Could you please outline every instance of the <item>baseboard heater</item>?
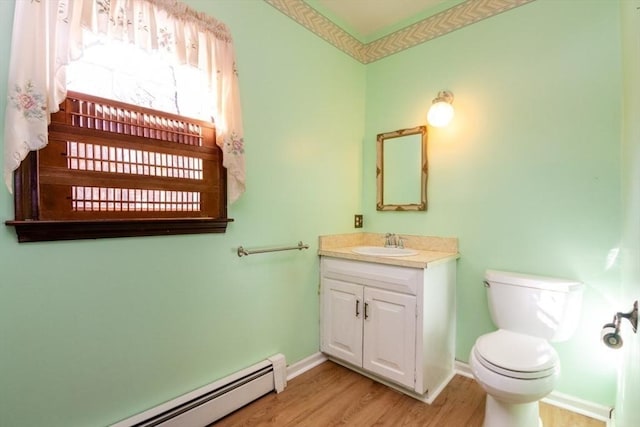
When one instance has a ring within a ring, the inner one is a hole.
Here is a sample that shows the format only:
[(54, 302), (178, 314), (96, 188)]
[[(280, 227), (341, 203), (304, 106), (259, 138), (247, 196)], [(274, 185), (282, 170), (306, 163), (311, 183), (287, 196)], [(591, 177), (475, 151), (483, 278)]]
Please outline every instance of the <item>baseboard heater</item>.
[(258, 363), (198, 389), (112, 425), (112, 427), (202, 427), (210, 424), (266, 394), (272, 391), (281, 392), (286, 387), (286, 361), (284, 355), (277, 354)]

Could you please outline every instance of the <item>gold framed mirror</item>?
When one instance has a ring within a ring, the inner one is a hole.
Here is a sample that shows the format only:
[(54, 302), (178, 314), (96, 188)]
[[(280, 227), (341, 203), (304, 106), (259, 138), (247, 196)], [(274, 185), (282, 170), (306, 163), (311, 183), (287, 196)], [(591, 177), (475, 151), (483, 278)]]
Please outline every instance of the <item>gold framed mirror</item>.
[(377, 192), (377, 199), (376, 210), (381, 211), (425, 211), (427, 207), (427, 182), (428, 172), (427, 149), (427, 130), (425, 125), (376, 135), (377, 137), (377, 166), (376, 170)]

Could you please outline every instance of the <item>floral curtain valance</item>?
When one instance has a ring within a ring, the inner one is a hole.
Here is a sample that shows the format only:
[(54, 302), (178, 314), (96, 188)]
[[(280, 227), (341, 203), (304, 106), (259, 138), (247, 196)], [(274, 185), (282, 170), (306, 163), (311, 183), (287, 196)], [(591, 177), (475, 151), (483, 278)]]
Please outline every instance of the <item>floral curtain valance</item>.
[(5, 119), (5, 158), (4, 173), (7, 186), (12, 190), (12, 175), (29, 152), (44, 147), (47, 143), (47, 130), (50, 114), (55, 112), (66, 96), (66, 67), (72, 59), (82, 55), (86, 30), (105, 38), (125, 41), (146, 49), (160, 52), (169, 60), (199, 68), (207, 77), (211, 99), (206, 100), (217, 128), (217, 142), (223, 152), (223, 164), (227, 168), (228, 198), (232, 204), (245, 190), (244, 146), (239, 91), (234, 49), (229, 31), (225, 25), (211, 17), (193, 10), (175, 0), (16, 0), (8, 83), (9, 96)]

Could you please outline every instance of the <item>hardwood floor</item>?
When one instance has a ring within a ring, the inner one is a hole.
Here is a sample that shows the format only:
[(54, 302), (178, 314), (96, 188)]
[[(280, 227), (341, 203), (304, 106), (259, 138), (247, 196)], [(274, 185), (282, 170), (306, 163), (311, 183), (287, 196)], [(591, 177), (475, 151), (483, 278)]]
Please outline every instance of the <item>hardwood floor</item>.
[[(236, 426), (310, 426), (364, 426), (481, 427), (484, 413), (485, 393), (472, 379), (457, 375), (430, 406), (331, 362), (326, 362), (311, 370), (306, 372), (289, 382), (285, 390), (279, 394), (271, 393), (214, 423), (215, 427)], [(604, 427), (605, 423), (549, 405), (541, 404), (541, 414), (545, 427)]]

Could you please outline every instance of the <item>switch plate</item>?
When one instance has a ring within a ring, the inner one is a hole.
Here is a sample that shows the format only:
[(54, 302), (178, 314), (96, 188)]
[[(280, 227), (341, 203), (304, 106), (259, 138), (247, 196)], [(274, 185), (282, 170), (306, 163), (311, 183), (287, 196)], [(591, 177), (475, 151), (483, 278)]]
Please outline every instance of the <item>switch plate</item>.
[(354, 217), (354, 228), (362, 228), (363, 226), (363, 215), (361, 214), (355, 214)]

